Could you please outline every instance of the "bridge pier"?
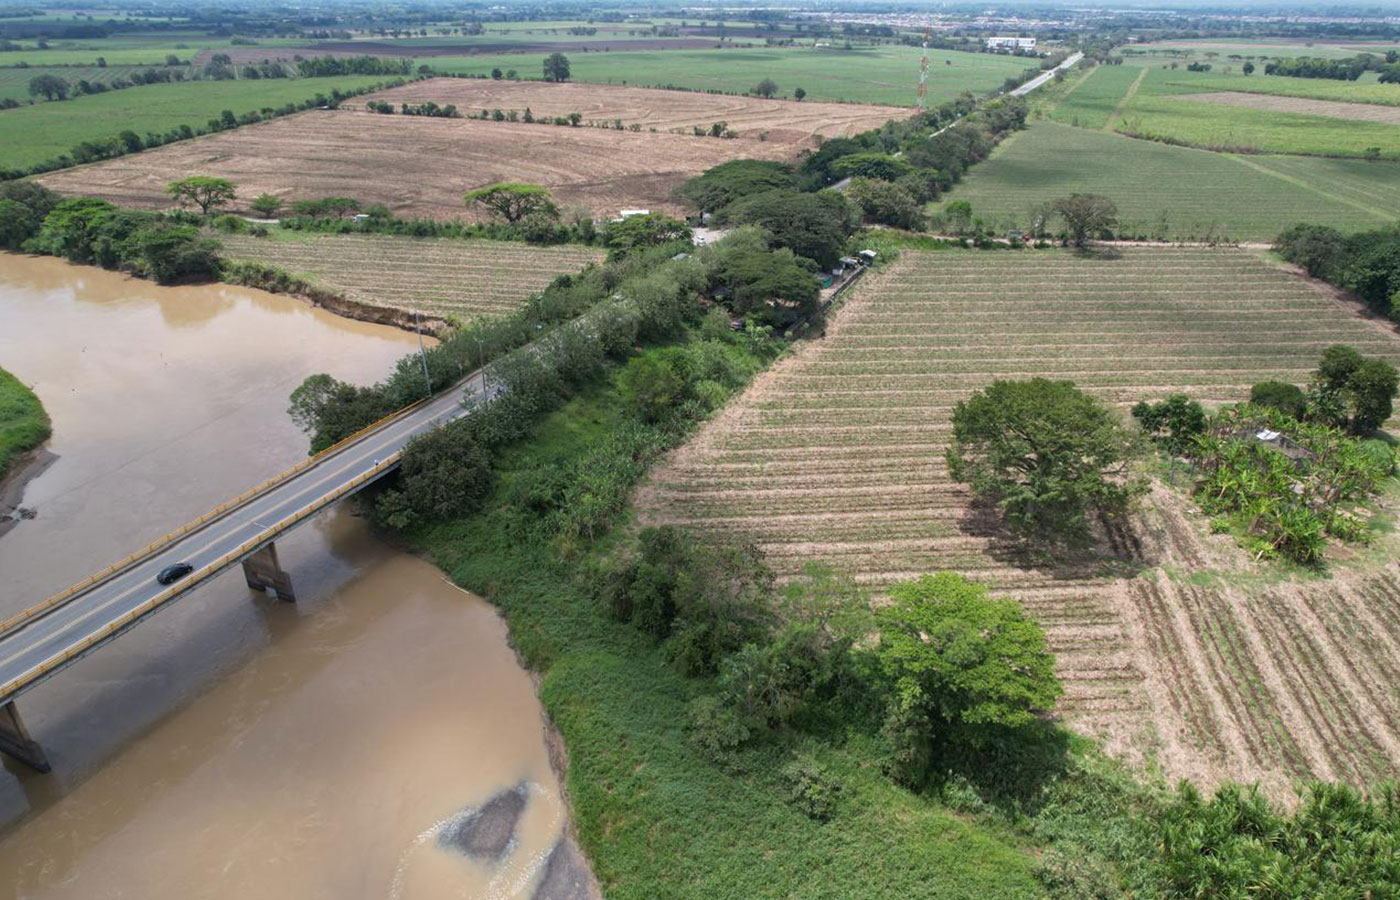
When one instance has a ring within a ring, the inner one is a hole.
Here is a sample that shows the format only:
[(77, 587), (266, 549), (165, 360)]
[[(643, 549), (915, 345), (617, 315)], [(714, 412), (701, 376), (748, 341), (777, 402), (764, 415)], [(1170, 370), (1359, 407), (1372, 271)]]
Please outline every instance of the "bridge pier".
[(275, 543), (270, 543), (245, 559), (242, 564), (246, 582), (251, 589), (260, 590), (272, 589), (280, 600), (295, 602), (295, 596), (291, 581), (290, 575), (281, 568), (278, 560)]
[(0, 751), (25, 764), (40, 773), (47, 773), (51, 771), (51, 767), (40, 744), (29, 736), (14, 701), (9, 701), (0, 707)]

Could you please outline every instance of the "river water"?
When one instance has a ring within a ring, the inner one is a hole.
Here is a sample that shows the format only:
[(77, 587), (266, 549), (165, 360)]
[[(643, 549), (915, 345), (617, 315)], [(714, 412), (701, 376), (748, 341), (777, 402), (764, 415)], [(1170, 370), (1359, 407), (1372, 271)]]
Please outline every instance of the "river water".
[[(248, 590), (237, 568), (210, 582), (132, 632), (20, 698), (21, 713), (55, 766), (52, 775), (39, 776), (8, 760), (0, 774), (0, 895), (27, 898), (498, 898), (529, 897), (565, 822), (565, 810), (548, 759), (538, 698), (507, 644), (505, 626), (490, 605), (450, 585), (435, 567), (385, 546), (342, 504), (279, 541), (279, 556), (293, 578), (299, 602), (290, 605)], [(0, 618), (24, 608), (304, 457), (306, 440), (284, 413), (288, 394), (307, 374), (324, 371), (350, 381), (374, 380), (417, 343), (410, 334), (338, 318), (292, 299), (228, 286), (166, 288), (62, 261), (0, 254), (0, 364), (34, 389), (53, 419), (55, 461), (26, 486), (22, 503), (38, 513), (0, 538)], [(502, 840), (463, 840), (482, 806), (505, 796), (512, 813)]]

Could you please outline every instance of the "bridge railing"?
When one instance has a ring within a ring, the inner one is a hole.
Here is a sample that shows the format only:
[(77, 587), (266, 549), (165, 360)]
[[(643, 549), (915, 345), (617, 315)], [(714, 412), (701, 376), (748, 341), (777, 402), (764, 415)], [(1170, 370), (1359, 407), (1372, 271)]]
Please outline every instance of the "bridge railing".
[(333, 491), (318, 498), (223, 556), (193, 573), (176, 585), (165, 589), (141, 604), (32, 669), (12, 679), (0, 687), (0, 704), (14, 698), (16, 693), (34, 684), (133, 625), (142, 618), (243, 558), (310, 516), (369, 482), (397, 463), (399, 455), (397, 451), (371, 469)]
[(0, 623), (0, 638), (5, 636), (36, 618), (53, 611), (80, 594), (161, 549), (203, 527), (212, 521), (249, 502), (268, 490), (281, 484), (355, 443), (400, 419), (428, 402), (431, 398), (423, 398), (365, 427), (327, 448), (301, 461), (260, 484), (227, 501), (116, 562)]

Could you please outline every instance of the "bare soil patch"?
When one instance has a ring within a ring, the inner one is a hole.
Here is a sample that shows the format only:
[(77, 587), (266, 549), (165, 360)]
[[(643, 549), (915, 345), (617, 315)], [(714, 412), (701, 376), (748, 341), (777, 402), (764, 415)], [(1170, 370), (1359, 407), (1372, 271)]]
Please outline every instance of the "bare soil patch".
[(383, 203), (399, 215), (445, 219), (467, 217), (461, 198), (466, 191), (498, 181), (521, 181), (549, 186), (562, 207), (581, 206), (596, 216), (613, 215), (625, 207), (681, 212), (669, 196), (675, 185), (717, 164), (739, 156), (780, 159), (793, 155), (792, 145), (609, 130), (377, 114), (340, 110), (309, 112), (44, 176), (42, 183), (62, 193), (88, 195), (139, 207), (167, 207), (166, 183), (188, 174), (207, 174), (234, 179), (241, 199), (267, 192), (289, 200), (337, 196), (354, 197), (366, 203)]
[(1280, 112), (1311, 115), (1376, 122), (1388, 124), (1400, 124), (1400, 107), (1240, 92), (1226, 91), (1181, 95), (1181, 99), (1212, 104)]
[(586, 123), (611, 124), (620, 121), (625, 129), (637, 124), (641, 129), (692, 135), (694, 126), (709, 129), (714, 122), (724, 122), (743, 138), (756, 138), (763, 133), (770, 142), (794, 144), (812, 142), (816, 136), (831, 137), (850, 135), (882, 126), (887, 120), (909, 116), (909, 109), (874, 105), (789, 101), (593, 84), (493, 81), (474, 79), (436, 78), (386, 90), (346, 105), (362, 108), (366, 100), (415, 105), (431, 101), (441, 105), (453, 104), (464, 112), (500, 109), (522, 111), (529, 108), (535, 118), (580, 113)]

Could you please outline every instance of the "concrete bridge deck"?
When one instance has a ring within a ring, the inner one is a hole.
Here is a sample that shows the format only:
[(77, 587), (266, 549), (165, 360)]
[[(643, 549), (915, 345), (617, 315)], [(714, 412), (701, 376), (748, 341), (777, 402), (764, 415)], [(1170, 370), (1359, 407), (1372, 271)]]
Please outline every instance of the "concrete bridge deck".
[[(0, 749), (44, 772), (48, 768), (41, 749), (25, 732), (13, 701), (27, 690), (110, 641), (226, 569), (243, 562), (250, 586), (271, 588), (290, 600), (290, 581), (277, 565), (273, 541), (331, 504), (358, 491), (395, 468), (409, 439), (465, 415), (483, 396), (483, 379), (475, 374), (440, 395), (390, 417), (321, 454), (298, 465), (114, 565), (0, 624)], [(155, 580), (162, 569), (179, 561), (194, 566), (191, 573), (166, 587)]]

